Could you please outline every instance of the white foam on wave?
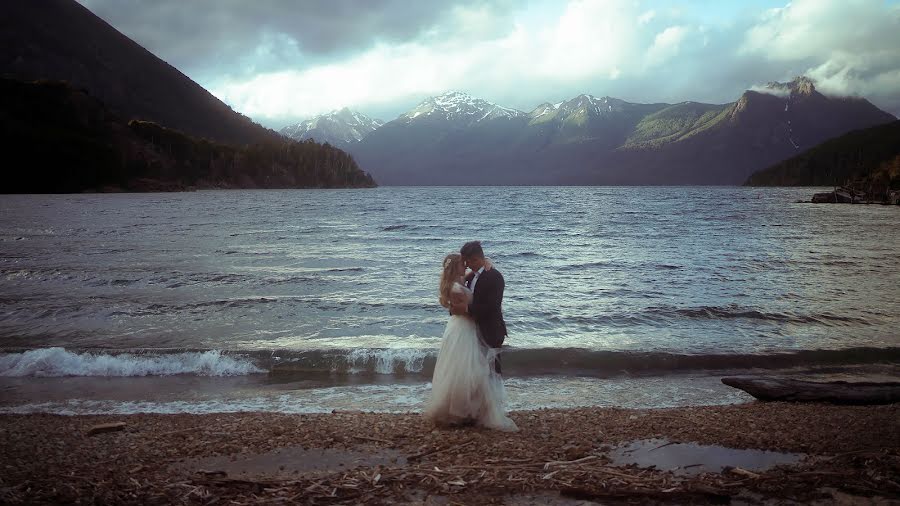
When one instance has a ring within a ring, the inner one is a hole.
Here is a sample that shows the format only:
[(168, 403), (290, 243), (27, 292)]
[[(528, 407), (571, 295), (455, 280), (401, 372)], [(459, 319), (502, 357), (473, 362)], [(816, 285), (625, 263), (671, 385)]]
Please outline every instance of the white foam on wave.
[(377, 374), (393, 374), (397, 372), (417, 373), (422, 371), (425, 359), (436, 354), (436, 350), (416, 348), (387, 348), (383, 349), (363, 348), (358, 348), (350, 351), (346, 357), (351, 373), (367, 370), (371, 364)]
[(271, 412), (289, 414), (331, 413), (335, 410), (364, 410), (370, 412), (391, 413), (420, 412), (430, 389), (430, 383), (408, 385), (365, 385), (333, 387), (245, 397), (224, 396), (216, 398), (166, 401), (133, 400), (77, 399), (58, 401), (36, 402), (0, 407), (0, 414), (32, 414), (39, 413), (65, 415), (122, 415), (143, 413), (162, 414), (201, 414), (255, 412)]
[(117, 415), (140, 414), (202, 414), (256, 412), (272, 412), (294, 414), (326, 413), (331, 411), (318, 406), (290, 405), (271, 399), (261, 397), (242, 400), (238, 402), (230, 400), (180, 401), (159, 402), (149, 401), (113, 401), (72, 399), (74, 400), (26, 404), (0, 407), (0, 414), (53, 414), (70, 416), (77, 415)]
[(226, 355), (216, 350), (201, 352), (190, 352), (154, 355), (91, 353), (74, 353), (59, 347), (54, 347), (0, 355), (0, 377), (50, 377), (73, 376), (127, 377), (136, 376), (166, 376), (184, 374), (203, 376), (239, 376), (265, 372), (247, 360)]

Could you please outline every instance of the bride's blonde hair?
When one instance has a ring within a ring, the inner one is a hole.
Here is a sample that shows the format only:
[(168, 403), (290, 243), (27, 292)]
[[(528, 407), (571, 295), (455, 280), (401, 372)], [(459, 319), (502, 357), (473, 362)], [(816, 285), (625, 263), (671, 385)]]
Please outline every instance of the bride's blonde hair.
[(454, 283), (459, 281), (459, 267), (462, 261), (461, 254), (451, 253), (446, 256), (443, 262), (443, 267), (439, 289), (439, 301), (441, 305), (446, 308), (450, 307), (451, 291)]

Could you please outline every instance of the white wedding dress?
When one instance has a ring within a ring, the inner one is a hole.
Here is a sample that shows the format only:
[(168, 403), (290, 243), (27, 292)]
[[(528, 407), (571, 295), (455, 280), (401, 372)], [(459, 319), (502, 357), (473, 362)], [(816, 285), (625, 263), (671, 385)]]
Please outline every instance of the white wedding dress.
[[(492, 365), (500, 350), (490, 348), (479, 339), (477, 327), (473, 319), (465, 316), (451, 316), (445, 328), (432, 380), (432, 394), (424, 415), (436, 423), (443, 425), (470, 422), (492, 429), (504, 431), (518, 431), (517, 426), (505, 413), (506, 397), (501, 375), (495, 372)], [(465, 293), (471, 303), (472, 291), (456, 282), (453, 287), (453, 291)]]

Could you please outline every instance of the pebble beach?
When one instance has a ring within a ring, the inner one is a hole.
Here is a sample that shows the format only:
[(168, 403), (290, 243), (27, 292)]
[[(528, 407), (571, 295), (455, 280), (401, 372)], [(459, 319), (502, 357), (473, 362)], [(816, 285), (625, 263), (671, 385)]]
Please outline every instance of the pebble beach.
[[(7, 504), (101, 503), (106, 504), (585, 504), (599, 503), (788, 504), (896, 504), (900, 497), (900, 405), (859, 406), (751, 402), (739, 405), (658, 409), (585, 408), (581, 409), (520, 411), (511, 413), (521, 432), (502, 433), (471, 427), (435, 428), (416, 413), (390, 414), (353, 411), (302, 415), (259, 413), (98, 416), (10, 415), (0, 416), (0, 502)], [(742, 457), (748, 450), (767, 450), (757, 454), (794, 456), (791, 463), (757, 469), (747, 468)], [(621, 447), (643, 441), (653, 441), (644, 462), (622, 463)], [(711, 469), (702, 466), (717, 453), (727, 465)], [(669, 450), (679, 447), (705, 450), (680, 457)], [(664, 451), (679, 465), (661, 465)]]

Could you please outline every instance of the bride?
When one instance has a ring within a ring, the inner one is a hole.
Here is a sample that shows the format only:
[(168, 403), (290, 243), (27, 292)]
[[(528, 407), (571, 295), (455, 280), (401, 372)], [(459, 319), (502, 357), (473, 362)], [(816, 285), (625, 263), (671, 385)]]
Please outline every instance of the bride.
[[(484, 344), (479, 337), (476, 323), (470, 316), (451, 316), (445, 328), (432, 380), (432, 395), (424, 414), (437, 425), (477, 424), (492, 429), (507, 431), (518, 431), (517, 425), (505, 414), (505, 392), (501, 376), (495, 372), (492, 365), (499, 351)], [(460, 254), (450, 254), (444, 260), (439, 299), (441, 305), (448, 308), (455, 303), (462, 302), (471, 303), (473, 292), (464, 286), (465, 265)], [(491, 268), (489, 263), (485, 269)]]

